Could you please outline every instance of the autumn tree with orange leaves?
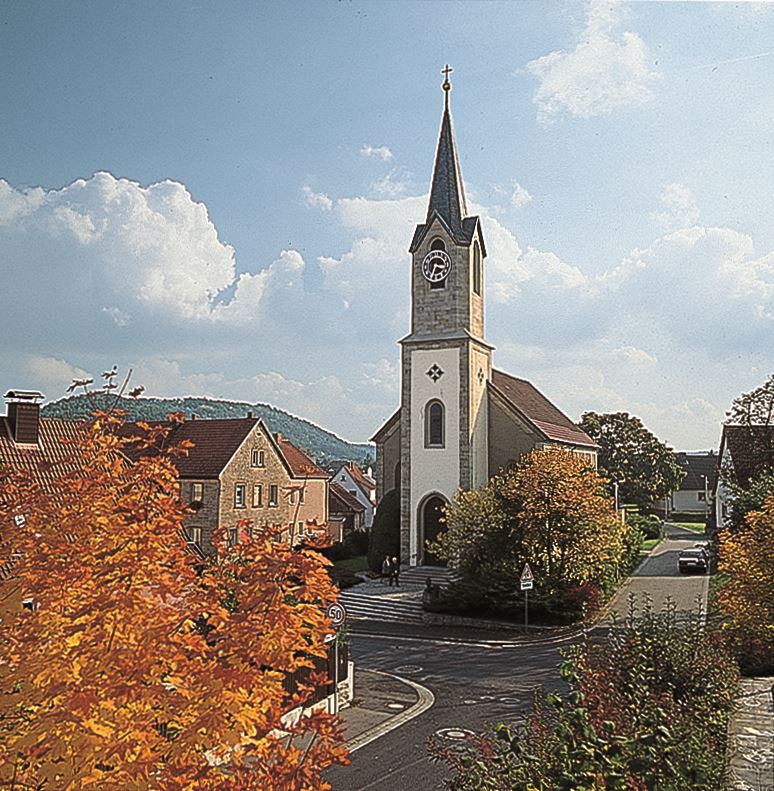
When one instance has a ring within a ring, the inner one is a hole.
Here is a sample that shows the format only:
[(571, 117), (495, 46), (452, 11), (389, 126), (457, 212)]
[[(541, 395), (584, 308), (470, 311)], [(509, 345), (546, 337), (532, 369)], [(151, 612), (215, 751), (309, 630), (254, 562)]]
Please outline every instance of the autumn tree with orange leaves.
[[(313, 672), (314, 658), (327, 656), (325, 639), (331, 628), (324, 609), (335, 597), (323, 560), (314, 550), (296, 550), (242, 524), (240, 542), (209, 563), (188, 553), (182, 527), (187, 508), (179, 500), (174, 455), (187, 449), (164, 449), (164, 430), (148, 428), (145, 438), (121, 439), (119, 417), (98, 414), (72, 454), (80, 460), (78, 471), (60, 475), (54, 499), (42, 492), (30, 478), (7, 473), (0, 477), (0, 550), (16, 560), (10, 577), (0, 584), (0, 599), (28, 601), (29, 608), (13, 607), (0, 626), (0, 787), (16, 789), (253, 789), (283, 791), (330, 788), (320, 777), (325, 766), (347, 762), (339, 720), (321, 711), (288, 723), (282, 716), (305, 702), (316, 685), (328, 680)], [(309, 682), (290, 694), (286, 679), (306, 668)]]
[(740, 531), (726, 530), (719, 535), (719, 549), (718, 568), (721, 584), (716, 597), (726, 619), (725, 627), (737, 648), (743, 668), (762, 674), (774, 672), (774, 550), (774, 496), (769, 496), (760, 510), (748, 513), (743, 527)]
[(606, 482), (584, 457), (555, 446), (526, 454), (513, 469), (501, 473), (479, 490), (458, 492), (444, 514), (446, 529), (429, 547), (461, 573), (463, 580), (449, 594), (465, 611), (484, 610), (506, 617), (518, 616), (523, 609), (519, 578), (525, 563), (529, 563), (536, 580), (531, 600), (570, 617), (597, 607), (631, 565), (639, 547), (641, 535), (616, 517), (611, 499), (606, 491)]

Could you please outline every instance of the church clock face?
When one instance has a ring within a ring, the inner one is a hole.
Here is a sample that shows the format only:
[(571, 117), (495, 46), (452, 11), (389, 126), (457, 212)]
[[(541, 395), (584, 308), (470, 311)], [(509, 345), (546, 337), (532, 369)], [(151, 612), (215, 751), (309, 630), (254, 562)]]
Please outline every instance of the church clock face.
[(425, 279), (431, 283), (437, 283), (443, 281), (448, 275), (451, 269), (452, 264), (449, 256), (444, 250), (431, 250), (425, 257), (422, 262), (422, 273)]

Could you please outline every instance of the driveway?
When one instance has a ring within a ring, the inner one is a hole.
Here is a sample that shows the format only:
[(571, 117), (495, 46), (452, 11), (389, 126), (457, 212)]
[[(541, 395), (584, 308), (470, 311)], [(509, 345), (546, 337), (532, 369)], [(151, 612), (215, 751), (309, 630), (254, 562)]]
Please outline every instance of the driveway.
[(658, 545), (621, 588), (612, 601), (607, 612), (618, 618), (628, 615), (630, 604), (630, 597), (634, 594), (635, 610), (640, 613), (649, 597), (654, 610), (661, 609), (669, 596), (679, 612), (698, 614), (700, 607), (702, 612), (706, 611), (709, 574), (679, 574), (676, 561), (681, 550), (692, 547), (695, 543), (706, 540), (706, 536), (666, 523), (666, 538)]

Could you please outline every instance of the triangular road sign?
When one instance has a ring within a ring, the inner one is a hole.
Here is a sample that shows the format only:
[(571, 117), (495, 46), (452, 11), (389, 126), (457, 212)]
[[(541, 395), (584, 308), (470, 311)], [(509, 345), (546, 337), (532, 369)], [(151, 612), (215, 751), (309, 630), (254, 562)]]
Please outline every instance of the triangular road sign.
[(520, 578), (521, 582), (530, 582), (534, 581), (534, 577), (531, 569), (528, 563), (526, 562)]

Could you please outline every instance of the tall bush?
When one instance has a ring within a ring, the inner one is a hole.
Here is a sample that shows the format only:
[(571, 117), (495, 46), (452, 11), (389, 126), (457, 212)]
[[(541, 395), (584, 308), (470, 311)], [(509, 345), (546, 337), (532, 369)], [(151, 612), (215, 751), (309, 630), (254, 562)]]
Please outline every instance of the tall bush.
[(400, 555), (400, 494), (398, 490), (394, 489), (385, 494), (378, 504), (370, 533), (368, 549), (368, 565), (372, 572), (380, 572), (385, 555), (392, 557)]
[(448, 787), (454, 791), (549, 791), (600, 791), (604, 790), (715, 791), (723, 786), (726, 729), (732, 708), (737, 676), (736, 665), (719, 634), (704, 632), (697, 617), (687, 626), (678, 623), (672, 608), (657, 614), (647, 611), (641, 620), (630, 619), (621, 630), (613, 630), (607, 643), (587, 642), (569, 652), (560, 672), (569, 689), (567, 693), (538, 694), (525, 718), (515, 726), (501, 724), (469, 741), (463, 749), (450, 749), (438, 741), (431, 745), (432, 756), (449, 764), (457, 773)]

